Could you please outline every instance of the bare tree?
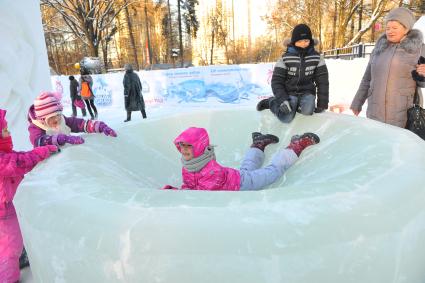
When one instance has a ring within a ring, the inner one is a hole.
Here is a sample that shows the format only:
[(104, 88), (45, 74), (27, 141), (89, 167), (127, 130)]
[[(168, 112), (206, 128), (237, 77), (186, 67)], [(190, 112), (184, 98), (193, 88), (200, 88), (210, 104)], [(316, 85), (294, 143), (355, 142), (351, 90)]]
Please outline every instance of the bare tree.
[(126, 7), (124, 8), (126, 20), (129, 32), (130, 42), (133, 52), (135, 66), (138, 71), (140, 69), (138, 59), (136, 46), (135, 48), (135, 41), (133, 33), (132, 22), (132, 21), (129, 14), (128, 7)]
[(386, 4), (390, 1), (388, 0), (378, 0), (374, 8), (374, 9), (370, 18), (366, 23), (354, 36), (346, 45), (347, 46), (354, 44), (363, 34), (369, 30), (372, 26), (382, 15), (385, 11)]
[[(117, 30), (117, 28), (114, 24), (114, 20), (124, 8), (133, 3), (134, 0), (124, 0), (120, 1), (106, 0), (41, 0), (41, 5), (45, 5), (54, 9), (61, 15), (66, 25), (67, 29), (60, 30), (64, 33), (70, 33), (87, 46), (90, 54), (89, 55), (97, 57), (99, 56), (99, 47), (104, 44), (103, 49), (104, 57), (108, 43)], [(107, 58), (103, 58), (106, 63)]]

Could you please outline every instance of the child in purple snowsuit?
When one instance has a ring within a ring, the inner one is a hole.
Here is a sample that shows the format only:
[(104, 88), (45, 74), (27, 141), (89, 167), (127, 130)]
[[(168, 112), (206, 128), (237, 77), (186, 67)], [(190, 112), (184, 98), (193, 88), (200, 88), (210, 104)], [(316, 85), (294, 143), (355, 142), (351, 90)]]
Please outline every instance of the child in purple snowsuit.
[(55, 93), (47, 92), (42, 92), (35, 100), (28, 113), (30, 140), (34, 147), (46, 145), (53, 145), (62, 146), (66, 144), (80, 144), (84, 143), (84, 139), (79, 136), (74, 136), (70, 135), (71, 132), (76, 133), (82, 132), (91, 133), (102, 133), (108, 136), (116, 137), (117, 135), (114, 130), (107, 126), (105, 122), (90, 120), (86, 120), (74, 117), (67, 117), (62, 114), (63, 108)]
[(15, 209), (12, 201), (19, 185), (25, 174), (29, 172), (41, 161), (49, 157), (51, 153), (58, 151), (57, 146), (51, 145), (38, 147), (28, 152), (19, 152), (13, 151), (13, 142), (7, 127), (7, 122), (5, 119), (6, 111), (0, 108), (0, 128), (1, 132), (0, 137), (0, 283), (9, 283), (18, 282), (20, 278), (19, 258), (23, 247), (23, 241)]

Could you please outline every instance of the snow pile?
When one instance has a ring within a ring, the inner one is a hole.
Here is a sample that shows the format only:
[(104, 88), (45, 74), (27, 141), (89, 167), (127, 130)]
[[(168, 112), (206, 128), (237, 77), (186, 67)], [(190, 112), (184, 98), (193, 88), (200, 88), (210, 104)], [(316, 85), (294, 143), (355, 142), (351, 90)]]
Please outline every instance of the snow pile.
[(47, 55), (41, 21), (39, 6), (39, 1), (28, 1), (2, 0), (0, 3), (0, 34), (1, 38), (0, 51), (0, 108), (8, 110), (7, 117), (10, 129), (13, 135), (15, 147), (19, 149), (30, 148), (27, 130), (26, 113), (34, 98), (41, 90), (49, 89), (50, 85)]
[[(117, 128), (119, 138), (113, 139), (100, 135), (85, 135), (86, 144), (69, 147), (39, 166), (26, 177), (15, 199), (35, 281), (40, 282), (329, 282), (423, 282), (425, 255), (425, 217), (423, 179), (425, 152), (423, 141), (408, 131), (358, 117), (329, 113), (307, 117), (299, 115), (290, 125), (281, 124), (270, 113), (241, 108), (237, 111), (227, 110), (206, 110), (127, 124)], [(237, 167), (251, 142), (250, 133), (256, 130), (279, 135), (281, 142), (266, 149), (267, 159), (277, 150), (287, 145), (291, 135), (308, 131), (318, 132), (322, 143), (305, 151), (298, 162), (287, 172), (286, 176), (266, 190), (255, 192), (160, 191), (164, 184), (181, 185), (179, 154), (172, 143), (173, 138), (189, 125), (207, 127), (218, 159), (223, 165)]]

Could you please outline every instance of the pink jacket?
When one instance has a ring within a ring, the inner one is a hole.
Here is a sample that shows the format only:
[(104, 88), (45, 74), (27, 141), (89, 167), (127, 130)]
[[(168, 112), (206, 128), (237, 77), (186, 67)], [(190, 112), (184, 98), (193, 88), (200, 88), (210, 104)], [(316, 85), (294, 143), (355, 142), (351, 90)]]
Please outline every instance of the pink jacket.
[(9, 153), (0, 152), (0, 218), (9, 216), (15, 213), (12, 205), (12, 201), (17, 189), (25, 174), (31, 171), (35, 167), (37, 163), (45, 159), (50, 155), (49, 146), (40, 146), (28, 152), (17, 152), (13, 151)]
[[(199, 172), (190, 172), (183, 167), (182, 172), (183, 182), (182, 189), (199, 190), (223, 190), (236, 191), (240, 189), (240, 175), (239, 170), (222, 166), (214, 160), (210, 160)], [(198, 157), (203, 154), (205, 150), (209, 145), (209, 137), (207, 132), (205, 129), (192, 127), (181, 133), (174, 141), (175, 145), (180, 153), (180, 147), (179, 143), (182, 142), (193, 145), (192, 146), (194, 157)]]

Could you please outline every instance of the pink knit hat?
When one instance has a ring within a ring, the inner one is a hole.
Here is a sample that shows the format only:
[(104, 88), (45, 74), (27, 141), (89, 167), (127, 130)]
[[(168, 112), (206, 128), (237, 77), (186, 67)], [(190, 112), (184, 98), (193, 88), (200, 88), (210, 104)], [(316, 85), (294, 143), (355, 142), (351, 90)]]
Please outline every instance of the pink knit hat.
[(43, 92), (35, 99), (34, 104), (34, 108), (36, 117), (41, 120), (45, 120), (50, 117), (60, 114), (62, 114), (63, 107), (60, 102), (60, 99), (57, 98), (61, 95), (56, 93), (50, 92)]

